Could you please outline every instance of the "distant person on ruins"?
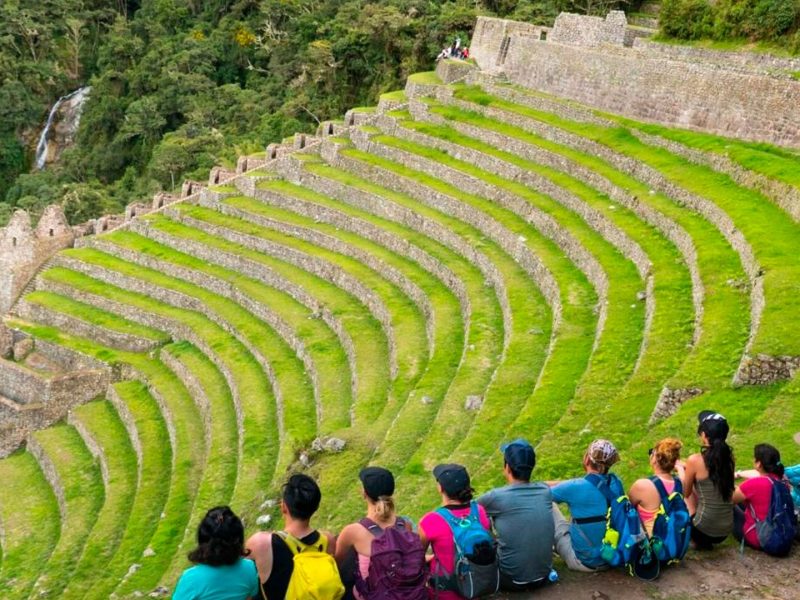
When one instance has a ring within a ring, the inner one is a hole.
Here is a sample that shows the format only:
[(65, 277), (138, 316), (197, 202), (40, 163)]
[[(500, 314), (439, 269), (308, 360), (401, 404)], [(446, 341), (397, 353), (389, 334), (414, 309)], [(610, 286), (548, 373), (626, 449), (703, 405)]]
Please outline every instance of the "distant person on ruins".
[(628, 494), (631, 503), (638, 511), (643, 526), (649, 537), (653, 535), (653, 526), (662, 503), (661, 494), (657, 486), (662, 487), (665, 496), (669, 496), (677, 488), (681, 492), (682, 486), (680, 479), (673, 476), (676, 464), (680, 457), (680, 451), (683, 444), (676, 438), (666, 438), (656, 443), (654, 447), (649, 450), (649, 462), (654, 475), (650, 478), (643, 478), (638, 480), (632, 485)]
[(284, 530), (280, 532), (259, 532), (250, 537), (246, 544), (258, 570), (261, 597), (265, 599), (289, 599), (309, 597), (309, 592), (304, 587), (304, 581), (313, 583), (320, 591), (317, 597), (335, 600), (342, 598), (344, 590), (333, 555), (335, 547), (334, 538), (311, 527), (310, 520), (318, 509), (321, 501), (321, 491), (313, 479), (303, 474), (295, 474), (290, 477), (284, 486), (280, 506), (284, 521)]
[[(469, 475), (465, 467), (457, 464), (440, 464), (435, 467), (433, 472), (442, 501), (442, 507), (424, 515), (419, 524), (419, 533), (424, 548), (431, 547), (433, 551), (431, 563), (431, 584), (430, 597), (439, 600), (460, 600), (464, 597), (459, 593), (454, 572), (459, 552), (455, 540), (454, 522), (458, 523), (459, 534), (467, 533), (473, 541), (482, 536), (484, 541), (465, 550), (486, 566), (496, 564), (496, 553), (491, 533), (491, 523), (485, 509), (473, 499), (474, 490), (471, 486)], [(499, 586), (499, 573), (496, 573), (496, 585)]]
[(346, 583), (350, 581), (349, 572), (355, 572), (353, 595), (357, 600), (367, 600), (391, 598), (403, 598), (409, 600), (426, 600), (428, 596), (427, 587), (428, 572), (424, 549), (418, 535), (413, 531), (411, 522), (396, 514), (394, 500), (395, 481), (391, 472), (383, 468), (375, 466), (362, 469), (359, 475), (363, 488), (363, 496), (367, 506), (366, 518), (344, 527), (337, 539), (335, 556)]
[(609, 473), (610, 468), (619, 460), (619, 455), (614, 445), (609, 440), (597, 439), (590, 444), (583, 458), (584, 477), (561, 482), (548, 482), (553, 486), (551, 490), (554, 502), (567, 504), (572, 519), (568, 522), (554, 503), (552, 511), (555, 529), (554, 548), (571, 570), (590, 572), (607, 568), (607, 564), (600, 553), (606, 531), (606, 525), (608, 506), (605, 495), (597, 488), (599, 480), (615, 487), (621, 487), (618, 477)]
[[(757, 444), (754, 449), (754, 470), (736, 474), (744, 477), (745, 481), (735, 489), (733, 494), (734, 508), (734, 537), (752, 548), (780, 555), (789, 549), (797, 531), (797, 525), (791, 493), (791, 483), (784, 479), (785, 471), (778, 449), (768, 444)], [(785, 540), (767, 540), (767, 547), (763, 549), (757, 523), (769, 520), (771, 509), (782, 510), (783, 506), (787, 506), (786, 515), (771, 514), (786, 531)], [(775, 501), (781, 502), (779, 506), (773, 507)]]
[(198, 527), (197, 538), (198, 546), (188, 554), (188, 559), (196, 565), (184, 571), (179, 580), (172, 597), (177, 600), (202, 599), (227, 600), (242, 600), (258, 597), (259, 589), (258, 576), (254, 562), (245, 558), (249, 553), (244, 546), (244, 528), (240, 519), (226, 505), (210, 509)]
[(535, 449), (524, 439), (517, 439), (500, 447), (503, 454), (503, 472), (507, 485), (490, 491), (479, 497), (477, 502), (484, 507), (493, 524), (499, 542), (500, 578), (501, 588), (506, 591), (521, 591), (535, 589), (547, 583), (552, 567), (552, 552), (554, 533), (554, 523), (551, 515), (552, 497), (549, 486), (541, 482), (531, 482), (531, 476), (536, 463)]
[(726, 441), (729, 431), (729, 424), (721, 414), (713, 411), (701, 411), (698, 416), (698, 434), (701, 444), (701, 451), (690, 456), (685, 463), (679, 460), (676, 464), (677, 471), (682, 480), (687, 505), (692, 516), (692, 540), (697, 550), (709, 550), (726, 539), (733, 531), (733, 506), (732, 497), (734, 490), (734, 458), (732, 450)]

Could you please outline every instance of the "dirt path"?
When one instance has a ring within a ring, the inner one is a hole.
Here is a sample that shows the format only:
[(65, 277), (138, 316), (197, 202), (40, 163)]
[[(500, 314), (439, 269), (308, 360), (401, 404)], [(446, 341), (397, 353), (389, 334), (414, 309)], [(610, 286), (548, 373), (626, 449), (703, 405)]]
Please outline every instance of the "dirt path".
[(800, 600), (800, 547), (796, 546), (790, 557), (783, 559), (770, 558), (762, 553), (746, 549), (744, 555), (740, 555), (738, 549), (727, 545), (722, 549), (702, 554), (691, 551), (681, 565), (667, 568), (655, 583), (646, 583), (635, 579), (619, 571), (585, 575), (578, 573), (567, 572), (565, 568), (558, 569), (561, 579), (558, 583), (534, 594), (501, 594), (496, 597), (511, 600), (656, 600), (713, 599)]

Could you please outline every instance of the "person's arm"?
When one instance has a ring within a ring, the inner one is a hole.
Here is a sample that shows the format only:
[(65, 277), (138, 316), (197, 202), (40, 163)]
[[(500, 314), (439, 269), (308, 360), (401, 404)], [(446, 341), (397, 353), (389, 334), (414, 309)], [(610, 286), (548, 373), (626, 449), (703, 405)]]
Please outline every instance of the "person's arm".
[(691, 497), (694, 491), (694, 484), (696, 480), (697, 468), (697, 461), (702, 460), (702, 456), (698, 454), (689, 457), (685, 464), (681, 461), (676, 462), (676, 470), (681, 480), (683, 487), (684, 497), (687, 498)]
[(265, 532), (258, 532), (248, 539), (246, 545), (246, 549), (250, 551), (249, 557), (255, 562), (259, 579), (263, 583), (269, 578), (273, 564), (272, 542), (272, 534)]
[(651, 482), (647, 479), (639, 479), (632, 485), (628, 493), (629, 500), (634, 507), (640, 506), (644, 500), (645, 491)]
[(423, 548), (423, 549), (427, 551), (430, 545), (430, 541), (428, 538), (423, 526), (423, 522), (421, 521), (418, 527), (418, 532)]
[[(336, 560), (337, 564), (341, 566), (347, 558), (350, 551), (354, 544), (353, 535), (353, 525), (347, 525), (341, 532), (335, 542), (335, 549), (333, 553)], [(331, 543), (329, 538), (329, 552), (331, 549)]]
[(747, 470), (735, 471), (735, 478), (740, 479), (744, 479), (749, 480), (760, 476), (760, 473), (754, 469)]
[(746, 497), (740, 486), (737, 486), (734, 491), (732, 496), (732, 500), (734, 504), (739, 504), (745, 502)]

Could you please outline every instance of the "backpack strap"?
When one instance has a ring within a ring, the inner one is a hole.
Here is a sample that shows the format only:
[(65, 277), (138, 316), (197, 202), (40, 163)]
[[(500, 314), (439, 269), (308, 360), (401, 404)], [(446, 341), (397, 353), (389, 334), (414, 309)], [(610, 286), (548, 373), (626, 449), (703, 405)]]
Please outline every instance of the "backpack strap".
[[(669, 500), (669, 495), (663, 482), (658, 476), (652, 476), (648, 479), (652, 482), (659, 494), (662, 506), (666, 506)], [(678, 484), (676, 479), (676, 489)]]
[(380, 537), (383, 533), (383, 529), (376, 523), (371, 519), (365, 517), (358, 522), (371, 533), (375, 538)]
[(290, 534), (284, 531), (280, 531), (273, 534), (281, 538), (292, 553), (294, 557), (309, 548), (314, 548), (321, 552), (326, 552), (327, 548), (328, 537), (319, 532), (319, 542), (312, 544), (306, 544)]
[[(604, 477), (596, 473), (592, 473), (585, 476), (585, 480), (593, 484), (603, 495), (609, 508), (614, 500), (612, 497), (613, 495), (609, 488), (607, 482)], [(607, 511), (606, 514), (588, 517), (578, 518), (573, 517), (572, 522), (579, 525), (603, 522), (606, 522), (607, 518)]]

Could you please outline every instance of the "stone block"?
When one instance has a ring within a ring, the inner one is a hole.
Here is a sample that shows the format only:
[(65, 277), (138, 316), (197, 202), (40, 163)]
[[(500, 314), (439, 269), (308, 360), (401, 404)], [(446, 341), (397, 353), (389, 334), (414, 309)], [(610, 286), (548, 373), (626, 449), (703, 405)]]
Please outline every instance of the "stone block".
[(30, 338), (24, 338), (13, 345), (13, 359), (17, 362), (22, 362), (33, 352), (34, 346), (34, 341)]
[(0, 359), (9, 359), (13, 355), (14, 345), (13, 332), (0, 322)]
[(480, 395), (468, 395), (465, 400), (465, 409), (471, 411), (477, 411), (481, 409), (484, 401), (483, 397)]

